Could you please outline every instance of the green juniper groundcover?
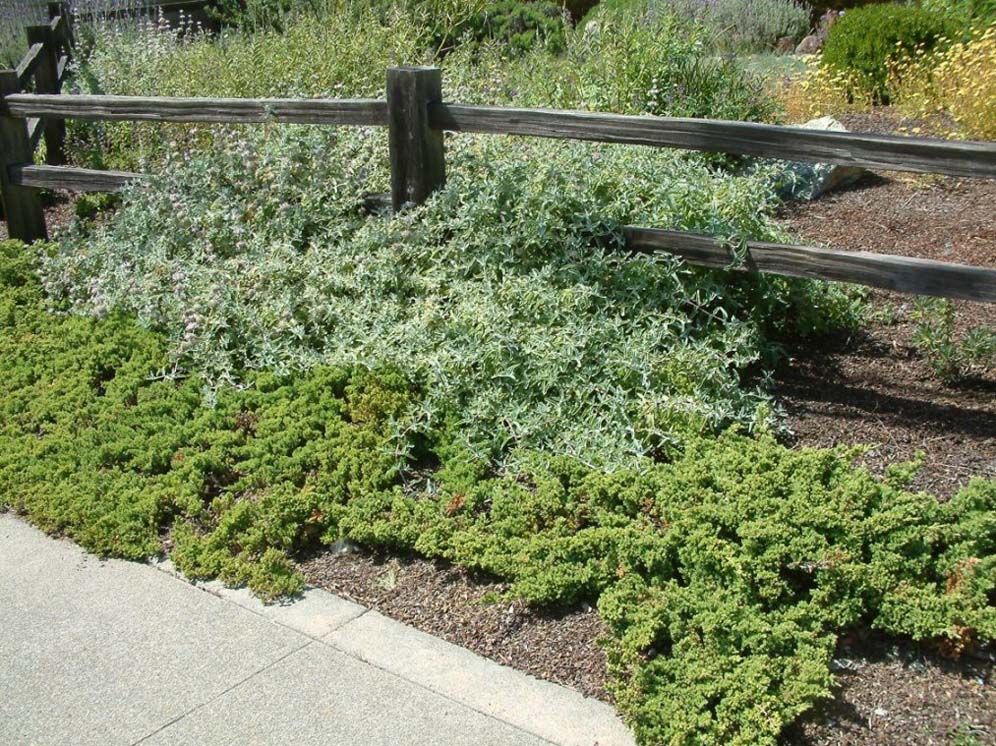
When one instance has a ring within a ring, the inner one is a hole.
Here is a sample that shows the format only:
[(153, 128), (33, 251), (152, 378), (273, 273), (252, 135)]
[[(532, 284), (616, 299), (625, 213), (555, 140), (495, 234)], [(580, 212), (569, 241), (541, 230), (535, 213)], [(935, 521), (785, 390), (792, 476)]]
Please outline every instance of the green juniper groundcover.
[(830, 657), (837, 634), (859, 623), (915, 639), (939, 639), (956, 648), (996, 637), (996, 482), (976, 480), (947, 502), (903, 489), (915, 467), (896, 467), (883, 481), (852, 465), (855, 450), (788, 450), (769, 436), (691, 436), (668, 463), (644, 457), (610, 473), (569, 456), (525, 450), (504, 470), (469, 450), (455, 425), (445, 422), (429, 433), (397, 427), (424, 393), (424, 383), (391, 370), (317, 366), (291, 376), (247, 371), (243, 385), (219, 388), (213, 405), (206, 404), (199, 375), (167, 375), (173, 367), (167, 339), (117, 311), (99, 319), (53, 312), (36, 275), (39, 255), (52, 249), (9, 242), (0, 245), (0, 501), (50, 532), (64, 533), (97, 553), (138, 559), (160, 553), (166, 541), (176, 564), (189, 575), (247, 584), (263, 597), (294, 593), (302, 586), (290, 557), (305, 547), (346, 537), (368, 546), (412, 551), (482, 570), (514, 583), (510, 593), (541, 605), (593, 600), (612, 633), (606, 644), (618, 707), (643, 744), (772, 744), (783, 727), (830, 691)]
[[(777, 441), (781, 419), (766, 380), (790, 343), (861, 322), (861, 298), (839, 286), (732, 271), (694, 269), (671, 256), (626, 254), (621, 226), (639, 224), (719, 235), (738, 253), (745, 240), (788, 240), (773, 219), (778, 169), (749, 162), (645, 148), (460, 136), (447, 139), (448, 185), (422, 206), (399, 215), (371, 214), (368, 196), (388, 188), (384, 132), (267, 125), (254, 128), (76, 122), (69, 129), (74, 161), (163, 174), (126, 189), (113, 216), (88, 214), (56, 245), (0, 244), (0, 505), (99, 554), (140, 559), (166, 552), (189, 578), (219, 577), (270, 599), (300, 591), (296, 554), (344, 538), (385, 551), (416, 552), (510, 581), (512, 595), (538, 605), (596, 604), (611, 633), (605, 643), (616, 704), (642, 744), (766, 744), (831, 689), (830, 659), (837, 635), (859, 624), (956, 650), (996, 637), (996, 483), (976, 479), (948, 502), (906, 490), (916, 465), (896, 465), (883, 480), (854, 465), (858, 449), (788, 449)], [(563, 28), (563, 48), (515, 48), (485, 37), (432, 56), (441, 34), (425, 22), (425, 4), (324, 2), (337, 21), (322, 25), (288, 15), (282, 31), (226, 32), (218, 38), (96, 27), (74, 65), (77, 91), (137, 95), (380, 96), (385, 66), (419, 61), (442, 64), (448, 100), (766, 121), (777, 115), (756, 79), (703, 44), (703, 30), (666, 11), (602, 19), (596, 30)]]

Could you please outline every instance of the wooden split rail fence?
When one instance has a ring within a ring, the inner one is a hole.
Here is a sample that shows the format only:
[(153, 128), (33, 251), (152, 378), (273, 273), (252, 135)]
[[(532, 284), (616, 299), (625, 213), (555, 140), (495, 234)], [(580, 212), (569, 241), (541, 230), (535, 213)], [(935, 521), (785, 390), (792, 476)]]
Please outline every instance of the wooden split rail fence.
[[(386, 100), (185, 98), (59, 95), (66, 56), (59, 51), (72, 35), (56, 6), (50, 26), (29, 31), (32, 49), (16, 71), (0, 72), (0, 137), (0, 190), (11, 236), (31, 241), (47, 236), (38, 189), (115, 192), (143, 175), (62, 166), (63, 119), (220, 123), (275, 122), (387, 128), (392, 180), (391, 203), (396, 210), (420, 203), (445, 183), (444, 132), (516, 135), (686, 149), (913, 172), (925, 172), (967, 177), (996, 178), (996, 143), (948, 141), (815, 130), (741, 122), (451, 104), (443, 101), (441, 74), (437, 68), (393, 68), (387, 71)], [(746, 262), (735, 262), (736, 250), (712, 236), (629, 225), (625, 230), (629, 249), (638, 252), (671, 252), (691, 264), (861, 284), (917, 294), (996, 303), (996, 270), (917, 258), (748, 241)], [(42, 130), (46, 141), (47, 165), (35, 165), (32, 152)], [(35, 75), (35, 93), (21, 92), (28, 76)]]

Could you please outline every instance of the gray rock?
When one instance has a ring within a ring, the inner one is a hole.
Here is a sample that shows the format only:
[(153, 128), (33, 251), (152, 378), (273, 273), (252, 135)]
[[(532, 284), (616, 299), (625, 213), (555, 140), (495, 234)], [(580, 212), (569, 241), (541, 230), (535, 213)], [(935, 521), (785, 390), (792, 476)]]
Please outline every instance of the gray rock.
[[(854, 166), (843, 166), (821, 163), (785, 162), (785, 170), (778, 189), (779, 195), (786, 200), (812, 200), (828, 192), (856, 181), (867, 173), (866, 169)], [(803, 128), (845, 132), (846, 128), (834, 118), (828, 116), (812, 120), (799, 126)]]
[(787, 54), (792, 53), (796, 46), (794, 38), (790, 36), (785, 36), (778, 39), (775, 45), (775, 51), (782, 54)]
[(821, 48), (823, 43), (819, 36), (813, 34), (805, 37), (795, 48), (795, 54), (800, 55), (816, 54)]

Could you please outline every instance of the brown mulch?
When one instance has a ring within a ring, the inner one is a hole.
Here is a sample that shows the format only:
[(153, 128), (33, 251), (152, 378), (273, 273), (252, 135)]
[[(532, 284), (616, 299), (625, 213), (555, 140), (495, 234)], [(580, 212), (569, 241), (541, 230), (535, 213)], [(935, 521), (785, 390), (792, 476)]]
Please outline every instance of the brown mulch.
[(964, 738), (963, 744), (996, 744), (996, 689), (993, 685), (994, 668), (992, 663), (968, 658), (955, 662), (942, 658), (929, 649), (875, 635), (853, 636), (841, 640), (833, 664), (837, 689), (835, 698), (820, 705), (785, 732), (783, 743), (792, 746), (851, 746), (871, 744), (889, 746), (958, 744), (956, 737)]
[[(595, 610), (588, 606), (555, 612), (531, 608), (523, 603), (502, 598), (509, 585), (442, 563), (413, 557), (403, 558), (325, 551), (303, 560), (298, 567), (310, 583), (499, 662), (608, 702), (606, 660), (598, 641), (609, 633)], [(905, 643), (862, 630), (840, 639), (832, 666), (836, 675), (836, 697), (819, 705), (785, 733), (782, 742), (788, 746), (896, 746), (950, 744), (955, 734), (975, 737), (964, 744), (996, 744), (996, 665), (984, 652), (952, 662), (928, 646)]]
[(496, 661), (543, 679), (568, 686), (586, 695), (611, 702), (611, 696), (606, 690), (606, 658), (597, 641), (608, 633), (597, 612), (589, 605), (557, 611), (535, 609), (518, 600), (501, 599), (510, 586), (456, 567), (419, 558), (378, 557), (364, 554), (324, 552), (302, 562), (299, 567), (308, 583), (317, 586)]
[[(916, 325), (911, 316), (915, 301), (909, 296), (874, 290), (869, 297), (878, 319), (854, 335), (821, 340), (793, 351), (792, 361), (777, 376), (776, 395), (787, 409), (796, 444), (818, 446), (860, 443), (876, 445), (866, 462), (879, 472), (888, 464), (913, 458), (918, 450), (926, 454), (925, 466), (913, 486), (947, 496), (974, 476), (996, 477), (996, 371), (988, 371), (949, 386), (941, 382), (912, 342)], [(869, 176), (853, 186), (812, 202), (792, 205), (783, 210), (782, 221), (802, 242), (827, 245), (839, 249), (895, 254), (996, 268), (996, 181), (888, 173)], [(996, 326), (996, 305), (955, 301), (958, 334), (973, 326)], [(899, 120), (885, 111), (844, 119), (850, 128), (892, 133)]]

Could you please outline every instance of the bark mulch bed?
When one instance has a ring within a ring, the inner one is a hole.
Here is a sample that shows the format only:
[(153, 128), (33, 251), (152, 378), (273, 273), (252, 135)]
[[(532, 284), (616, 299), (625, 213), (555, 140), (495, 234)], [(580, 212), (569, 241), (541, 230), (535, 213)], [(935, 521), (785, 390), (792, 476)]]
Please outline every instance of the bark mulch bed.
[[(555, 611), (533, 609), (521, 602), (500, 599), (509, 585), (450, 566), (415, 557), (399, 558), (357, 553), (322, 552), (300, 562), (299, 568), (311, 585), (323, 588), (496, 661), (611, 703), (612, 699), (606, 688), (606, 660), (598, 642), (608, 631), (591, 606)], [(981, 653), (954, 661), (944, 658), (929, 646), (902, 643), (861, 630), (841, 639), (833, 662), (837, 686), (834, 699), (826, 701), (786, 732), (782, 742), (788, 746), (826, 746), (872, 744), (878, 746), (939, 745), (979, 746), (996, 742), (996, 665)]]
[(953, 744), (959, 746), (996, 743), (996, 690), (993, 685), (994, 668), (991, 662), (967, 658), (957, 662), (944, 659), (930, 649), (870, 634), (862, 637), (856, 635), (841, 640), (832, 666), (836, 673), (837, 695), (804, 717), (786, 732), (784, 742), (792, 746), (829, 746), (866, 744), (911, 745)]
[[(776, 394), (788, 411), (789, 423), (799, 445), (828, 446), (840, 443), (866, 443), (876, 446), (866, 461), (878, 471), (889, 463), (911, 459), (918, 450), (926, 454), (926, 464), (914, 486), (946, 496), (973, 476), (996, 477), (996, 370), (989, 370), (954, 385), (943, 385), (912, 341), (916, 323), (911, 317), (913, 297), (875, 290), (868, 296), (876, 319), (856, 334), (821, 340), (794, 350), (791, 362), (778, 373)], [(853, 186), (813, 202), (792, 205), (784, 210), (781, 219), (803, 243), (830, 245), (835, 249), (871, 251), (996, 268), (996, 181), (915, 175), (884, 174), (869, 176)], [(996, 305), (955, 301), (957, 333), (977, 326), (996, 327)], [(883, 128), (883, 114), (869, 121)], [(868, 125), (869, 117), (856, 123)]]
[[(803, 446), (867, 443), (874, 448), (864, 459), (875, 471), (924, 451), (926, 463), (914, 486), (948, 496), (972, 476), (996, 477), (996, 372), (990, 371), (954, 386), (941, 383), (913, 344), (912, 297), (873, 290), (868, 297), (876, 320), (854, 334), (821, 339), (793, 350), (791, 361), (776, 376), (776, 393), (786, 409), (795, 444)], [(590, 606), (553, 612), (499, 599), (508, 586), (447, 565), (416, 558), (390, 559), (355, 553), (322, 553), (301, 562), (307, 581), (502, 663), (608, 701), (605, 657), (597, 643), (607, 630)], [(839, 641), (835, 662), (838, 693), (786, 732), (785, 743), (795, 746), (945, 744), (996, 744), (996, 667), (990, 657), (947, 660), (931, 649), (860, 632)], [(848, 250), (863, 250), (996, 267), (996, 181), (888, 174), (872, 174), (853, 186), (814, 202), (787, 207), (780, 217), (801, 241)], [(843, 118), (849, 129), (892, 133), (906, 122), (882, 110)], [(996, 306), (957, 302), (957, 329), (996, 324)]]
[(501, 600), (509, 586), (449, 565), (418, 558), (380, 557), (366, 554), (324, 552), (302, 562), (299, 568), (311, 585), (318, 586), (498, 662), (572, 688), (588, 696), (612, 701), (606, 689), (606, 658), (597, 641), (608, 633), (596, 610), (589, 606), (560, 610), (537, 609), (517, 600)]

